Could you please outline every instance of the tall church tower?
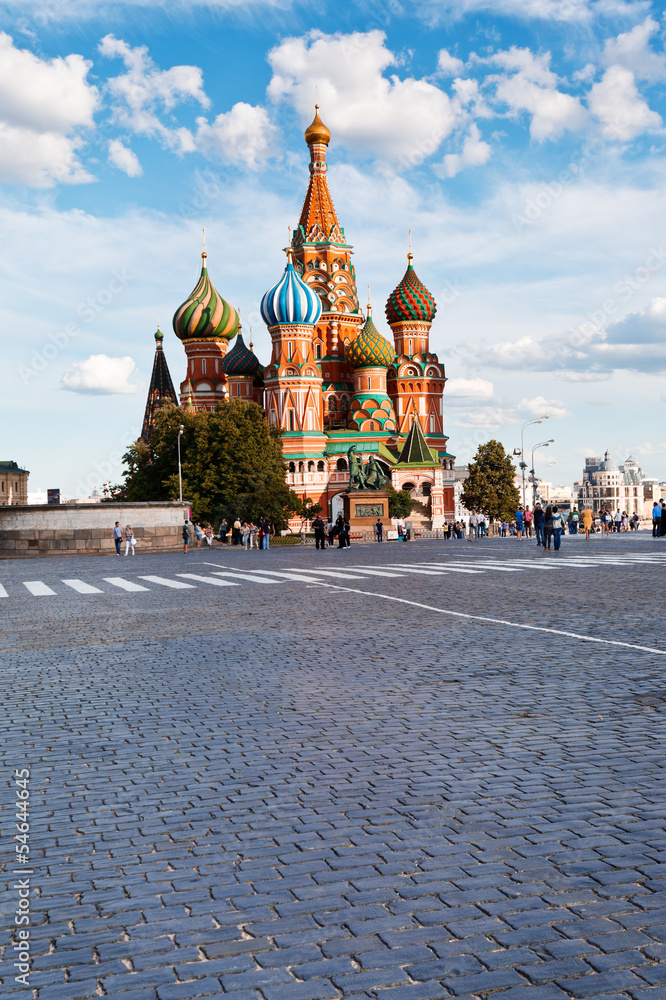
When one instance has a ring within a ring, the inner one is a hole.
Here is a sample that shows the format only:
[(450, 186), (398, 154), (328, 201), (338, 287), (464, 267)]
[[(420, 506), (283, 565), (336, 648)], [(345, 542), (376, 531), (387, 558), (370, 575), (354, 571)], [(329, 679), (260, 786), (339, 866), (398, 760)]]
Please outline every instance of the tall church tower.
[(177, 405), (178, 401), (176, 395), (163, 349), (163, 343), (164, 335), (159, 327), (155, 333), (155, 356), (142, 428), (141, 439), (145, 442), (149, 442), (155, 423), (155, 417), (158, 409), (166, 402), (171, 402)]
[(187, 357), (187, 375), (180, 387), (180, 401), (182, 406), (191, 406), (196, 410), (214, 410), (216, 405), (226, 396), (226, 382), (223, 365), (229, 342), (236, 335), (240, 321), (235, 310), (218, 293), (211, 282), (206, 265), (207, 254), (203, 250), (201, 275), (195, 288), (173, 316), (173, 328), (176, 335), (183, 343)]
[(407, 269), (401, 281), (391, 294), (386, 305), (386, 316), (394, 336), (396, 359), (388, 374), (388, 392), (394, 402), (400, 435), (408, 434), (414, 421), (418, 420), (428, 445), (441, 453), (445, 452), (447, 439), (443, 431), (443, 393), (446, 380), (444, 366), (440, 364), (437, 355), (430, 351), (429, 336), (436, 309), (435, 299), (417, 276), (412, 265), (413, 255), (409, 252)]
[(261, 298), (261, 313), (272, 339), (271, 361), (264, 374), (264, 407), (269, 424), (282, 428), (285, 459), (298, 455), (301, 460), (307, 455), (322, 453), (325, 445), (323, 426), (322, 378), (314, 349), (314, 333), (321, 314), (321, 302), (316, 292), (302, 280), (293, 265), (293, 248), (287, 248), (288, 263), (280, 280)]
[(331, 133), (321, 120), (316, 105), (314, 120), (305, 132), (305, 139), (310, 151), (310, 178), (299, 222), (292, 236), (295, 268), (306, 284), (318, 294), (323, 309), (313, 334), (314, 358), (320, 365), (323, 381), (325, 426), (344, 424), (354, 388), (353, 373), (345, 358), (345, 345), (356, 337), (364, 321), (359, 305), (352, 256), (352, 248), (346, 241), (344, 231), (339, 223), (328, 186), (326, 156)]

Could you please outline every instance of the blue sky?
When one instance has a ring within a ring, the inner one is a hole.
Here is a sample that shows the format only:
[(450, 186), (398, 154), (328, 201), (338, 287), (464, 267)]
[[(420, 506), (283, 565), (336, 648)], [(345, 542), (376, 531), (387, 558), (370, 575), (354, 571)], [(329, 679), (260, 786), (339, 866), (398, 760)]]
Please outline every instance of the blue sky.
[(168, 12), (151, 0), (108, 4), (86, 0), (45, 0), (30, 6), (16, 0), (0, 4), (0, 310), (6, 428), (2, 456), (31, 470), (31, 488), (60, 486), (66, 495), (86, 496), (93, 484), (120, 479), (120, 454), (140, 430), (158, 317), (174, 382), (183, 378), (184, 352), (171, 330), (171, 316), (195, 284), (204, 225), (210, 272), (218, 291), (238, 307), (263, 362), (269, 359), (269, 339), (258, 312), (260, 298), (281, 273), (288, 226), (297, 222), (307, 181), (307, 151), (302, 136), (318, 92), (322, 116), (331, 130), (329, 180), (339, 217), (353, 246), (361, 298), (369, 282), (376, 320), (403, 271), (410, 228), (417, 272), (439, 301), (431, 341), (449, 375), (445, 399), (450, 448), (462, 464), (492, 435), (514, 448), (524, 421), (548, 412), (548, 424), (528, 429), (526, 443), (555, 438), (537, 470), (557, 484), (578, 479), (585, 454), (636, 455), (647, 474), (666, 479), (666, 444), (660, 431), (666, 363), (666, 203), (664, 141), (665, 22), (659, 4), (619, 0), (421, 0), (315, 5), (268, 0), (170, 3)]

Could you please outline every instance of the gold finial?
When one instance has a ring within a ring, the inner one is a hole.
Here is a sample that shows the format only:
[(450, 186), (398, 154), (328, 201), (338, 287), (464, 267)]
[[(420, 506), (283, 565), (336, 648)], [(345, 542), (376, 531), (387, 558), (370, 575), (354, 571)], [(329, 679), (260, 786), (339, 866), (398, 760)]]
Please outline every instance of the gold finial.
[(253, 350), (252, 331), (252, 327), (250, 326), (249, 331), (250, 335), (249, 344), (249, 348), (251, 352)]
[(207, 257), (205, 239), (205, 230), (202, 226), (202, 251), (201, 256), (205, 266), (205, 261)]
[(288, 260), (288, 264), (293, 264), (294, 252), (294, 248), (290, 245), (285, 248), (285, 252), (287, 256)]
[(408, 231), (408, 251), (407, 258), (410, 265), (413, 258), (412, 248), (411, 241), (411, 228)]
[(372, 313), (372, 308), (370, 300), (370, 286), (369, 281), (367, 287), (368, 296), (367, 311), (368, 317), (371, 317)]
[(321, 120), (318, 113), (319, 107), (318, 102), (315, 106), (315, 115), (312, 122), (305, 132), (305, 141), (308, 146), (317, 143), (326, 145), (330, 142), (331, 134), (329, 130)]

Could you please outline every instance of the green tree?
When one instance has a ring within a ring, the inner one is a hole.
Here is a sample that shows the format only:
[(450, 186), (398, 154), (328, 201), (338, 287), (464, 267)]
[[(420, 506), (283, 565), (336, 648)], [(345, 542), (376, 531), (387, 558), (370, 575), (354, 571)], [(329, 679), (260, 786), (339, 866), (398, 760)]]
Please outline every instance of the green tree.
[(280, 432), (266, 423), (264, 411), (256, 404), (238, 400), (226, 400), (213, 411), (184, 411), (172, 403), (162, 407), (156, 417), (155, 430), (149, 443), (137, 442), (129, 447), (123, 459), (126, 469), (123, 484), (113, 489), (111, 499), (118, 501), (146, 501), (178, 498), (178, 473), (177, 444), (179, 427), (185, 425), (181, 443), (183, 496), (191, 502), (194, 519), (207, 523), (216, 523), (224, 517), (256, 521), (263, 515), (278, 530), (286, 525), (288, 518), (302, 509), (301, 500), (285, 483), (285, 467)]
[(387, 484), (386, 491), (389, 497), (389, 517), (394, 518), (405, 518), (410, 515), (415, 502), (408, 491), (402, 489), (399, 491)]
[(520, 502), (520, 495), (514, 483), (515, 469), (511, 458), (506, 455), (504, 447), (501, 442), (493, 439), (485, 444), (479, 446), (473, 462), (469, 464), (469, 477), (464, 481), (461, 499), (467, 509), (480, 511), (490, 518), (512, 520)]

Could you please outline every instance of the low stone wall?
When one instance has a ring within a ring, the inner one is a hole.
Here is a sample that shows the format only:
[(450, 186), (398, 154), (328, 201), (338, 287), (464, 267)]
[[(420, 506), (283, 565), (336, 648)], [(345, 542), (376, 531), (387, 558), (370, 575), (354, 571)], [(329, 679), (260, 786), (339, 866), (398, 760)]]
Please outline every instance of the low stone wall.
[(189, 502), (174, 502), (77, 504), (0, 507), (0, 559), (79, 555), (107, 555), (116, 552), (111, 530), (117, 520), (123, 528), (130, 523), (137, 540), (136, 552), (156, 552), (176, 550), (182, 546), (182, 525), (189, 512)]

